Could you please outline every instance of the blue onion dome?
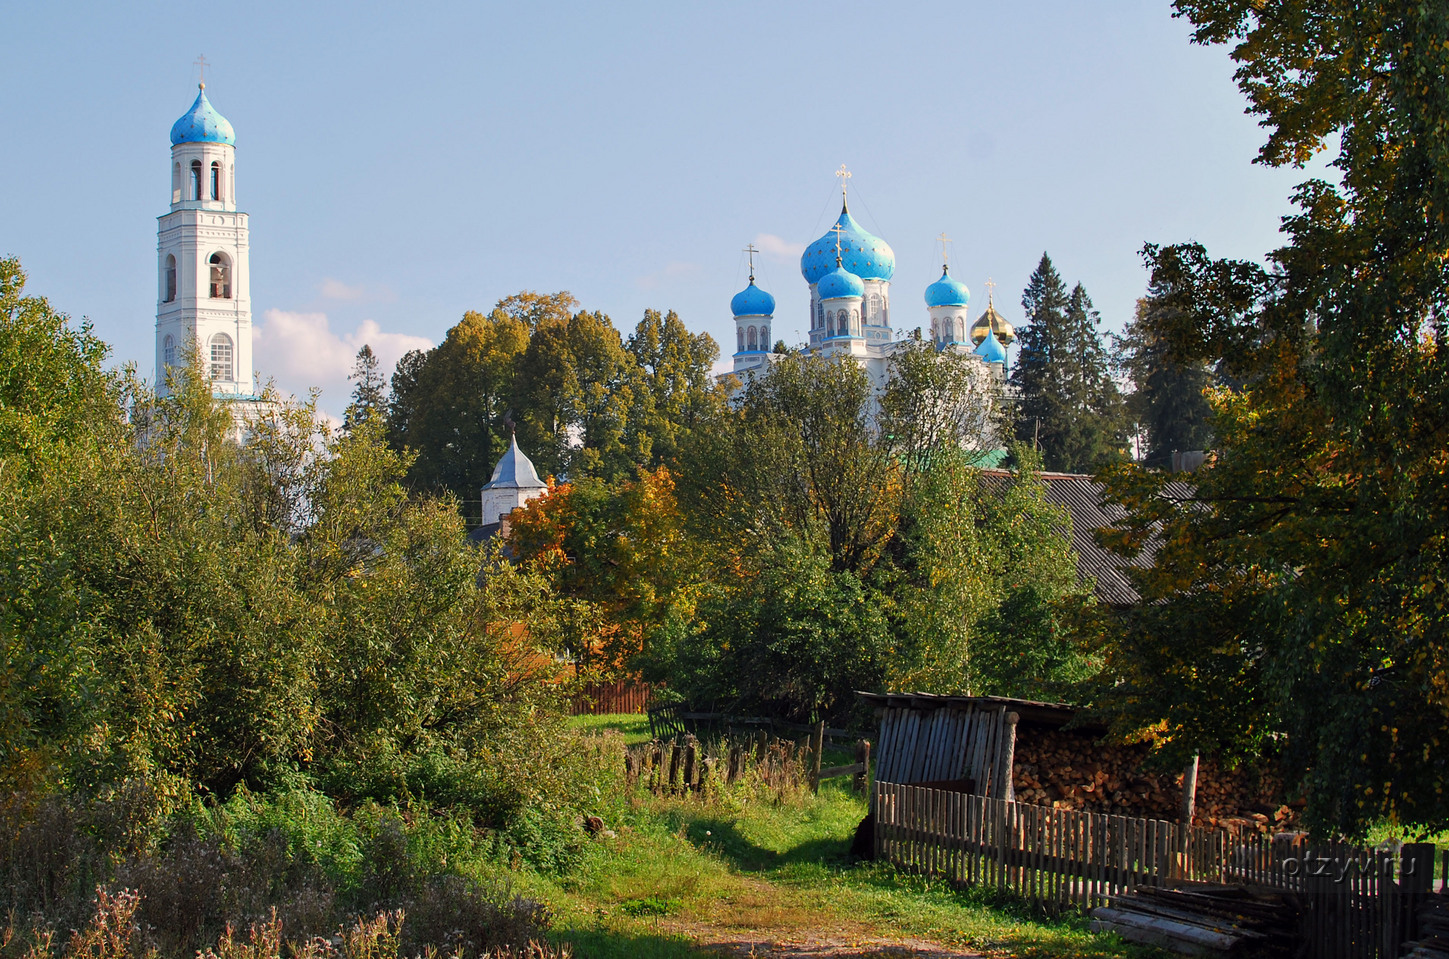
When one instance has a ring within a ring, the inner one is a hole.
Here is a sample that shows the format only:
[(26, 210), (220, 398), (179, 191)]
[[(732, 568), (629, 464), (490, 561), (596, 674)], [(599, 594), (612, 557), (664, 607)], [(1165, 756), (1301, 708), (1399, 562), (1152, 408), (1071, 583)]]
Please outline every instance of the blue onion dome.
[(1005, 363), (1007, 359), (1006, 349), (995, 335), (987, 335), (973, 352), (988, 363)]
[(732, 298), (731, 305), (732, 314), (737, 317), (742, 316), (772, 316), (775, 306), (775, 299), (772, 295), (756, 286), (752, 275), (749, 284), (746, 289), (737, 294)]
[(213, 108), (206, 97), (202, 83), (200, 91), (190, 110), (175, 122), (170, 133), (171, 145), (195, 142), (220, 143), (235, 146), (235, 137), (232, 125)]
[(968, 305), (970, 294), (966, 285), (949, 277), (947, 269), (943, 265), (943, 272), (940, 278), (925, 289), (925, 302), (928, 307), (947, 306), (955, 306), (964, 307)]
[(862, 298), (864, 291), (864, 284), (859, 277), (837, 264), (836, 268), (820, 277), (817, 287), (817, 296), (822, 300), (846, 297)]
[[(890, 280), (894, 274), (895, 260), (891, 247), (883, 240), (868, 233), (851, 216), (846, 208), (835, 223), (840, 227), (840, 253), (845, 269), (856, 276), (865, 279)], [(836, 251), (836, 233), (833, 228), (807, 247), (801, 259), (801, 271), (808, 283), (816, 283), (831, 270), (835, 263)]]

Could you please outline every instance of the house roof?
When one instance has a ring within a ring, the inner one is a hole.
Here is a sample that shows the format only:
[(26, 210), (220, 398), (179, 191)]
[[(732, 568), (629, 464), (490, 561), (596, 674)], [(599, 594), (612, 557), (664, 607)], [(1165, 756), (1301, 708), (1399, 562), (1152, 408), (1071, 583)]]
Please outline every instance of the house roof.
[[(1153, 540), (1136, 556), (1129, 559), (1108, 550), (1098, 544), (1095, 534), (1098, 529), (1113, 526), (1127, 514), (1121, 507), (1104, 501), (1102, 485), (1088, 475), (1044, 472), (1040, 474), (1048, 501), (1065, 509), (1071, 518), (1071, 544), (1076, 555), (1078, 575), (1084, 580), (1091, 579), (1098, 600), (1111, 606), (1130, 606), (1141, 600), (1126, 571), (1130, 568), (1144, 568), (1152, 566), (1159, 542)], [(1165, 491), (1168, 496), (1190, 498), (1194, 488), (1188, 483), (1175, 481), (1167, 484)], [(989, 485), (1003, 483), (1013, 475), (1007, 470), (986, 469), (981, 472)]]

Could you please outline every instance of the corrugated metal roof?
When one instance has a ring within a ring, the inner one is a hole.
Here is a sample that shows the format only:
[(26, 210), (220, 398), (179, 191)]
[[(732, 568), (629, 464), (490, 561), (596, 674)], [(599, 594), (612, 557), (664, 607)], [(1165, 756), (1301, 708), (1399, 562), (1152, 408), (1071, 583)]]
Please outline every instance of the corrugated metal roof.
[[(1129, 568), (1146, 568), (1153, 563), (1158, 543), (1154, 539), (1135, 557), (1130, 560), (1103, 548), (1097, 542), (1095, 534), (1098, 529), (1112, 526), (1126, 515), (1121, 507), (1104, 501), (1102, 485), (1086, 474), (1040, 473), (1048, 501), (1065, 509), (1072, 520), (1071, 543), (1077, 557), (1078, 574), (1084, 581), (1091, 578), (1098, 601), (1115, 606), (1129, 606), (1141, 600), (1125, 570)], [(1013, 475), (1007, 470), (983, 470), (982, 474), (988, 486), (1003, 483)], [(1168, 495), (1189, 498), (1194, 488), (1186, 483), (1172, 482), (1165, 488)]]

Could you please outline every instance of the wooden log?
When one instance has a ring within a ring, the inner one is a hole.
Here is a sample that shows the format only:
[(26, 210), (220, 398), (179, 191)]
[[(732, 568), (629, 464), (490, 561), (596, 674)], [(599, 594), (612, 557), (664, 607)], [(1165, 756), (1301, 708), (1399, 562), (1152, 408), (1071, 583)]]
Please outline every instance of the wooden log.
[(1015, 801), (1013, 782), (1013, 771), (1017, 726), (1020, 716), (1014, 711), (1005, 713), (1000, 750), (999, 763), (993, 784), (997, 797), (1009, 802)]
[(811, 754), (810, 785), (812, 792), (818, 793), (821, 775), (821, 764), (823, 752), (825, 724), (822, 719), (816, 726), (811, 744)]
[(1237, 934), (1217, 931), (1164, 917), (1132, 912), (1112, 906), (1103, 906), (1093, 910), (1091, 928), (1093, 932), (1111, 931), (1130, 941), (1165, 946), (1190, 955), (1210, 955), (1235, 949), (1242, 940)]
[(1183, 774), (1181, 822), (1186, 826), (1191, 826), (1193, 822), (1196, 804), (1197, 786), (1199, 772), (1200, 756), (1195, 753), (1192, 759), (1188, 764)]
[(863, 739), (858, 742), (856, 749), (856, 759), (862, 770), (855, 777), (853, 781), (853, 789), (858, 795), (866, 792), (869, 780), (870, 766), (871, 742)]

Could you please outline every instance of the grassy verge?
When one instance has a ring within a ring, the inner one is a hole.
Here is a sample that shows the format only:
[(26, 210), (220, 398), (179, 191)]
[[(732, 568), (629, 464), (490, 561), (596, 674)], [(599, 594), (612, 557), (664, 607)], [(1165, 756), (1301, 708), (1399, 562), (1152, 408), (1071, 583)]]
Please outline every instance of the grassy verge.
[[(1147, 956), (1111, 937), (1092, 936), (1081, 917), (1049, 917), (1022, 903), (978, 890), (961, 890), (939, 880), (900, 873), (886, 864), (854, 862), (848, 853), (852, 835), (865, 810), (865, 801), (849, 792), (846, 778), (826, 783), (818, 796), (803, 795), (785, 803), (737, 790), (704, 801), (633, 795), (608, 825), (615, 835), (600, 840), (582, 868), (561, 879), (532, 875), (528, 892), (550, 902), (556, 914), (555, 934), (580, 956), (696, 956), (709, 954), (691, 943), (725, 943), (826, 936), (856, 941), (920, 938), (1003, 956)], [(579, 724), (609, 729), (609, 717), (586, 717)]]

